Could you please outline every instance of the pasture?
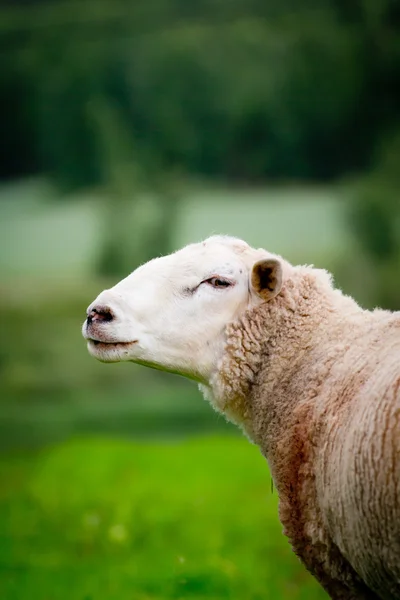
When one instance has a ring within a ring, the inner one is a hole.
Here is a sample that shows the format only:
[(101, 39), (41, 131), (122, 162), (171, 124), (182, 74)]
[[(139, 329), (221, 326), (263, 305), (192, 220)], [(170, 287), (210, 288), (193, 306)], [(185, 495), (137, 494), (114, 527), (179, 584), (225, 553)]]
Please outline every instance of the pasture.
[(187, 600), (321, 600), (327, 596), (299, 563), (282, 534), (277, 517), (277, 494), (273, 492), (266, 463), (257, 449), (242, 438), (231, 436), (203, 436), (178, 441), (142, 443), (95, 437), (77, 438), (31, 453), (3, 455), (0, 462), (0, 597), (9, 600)]

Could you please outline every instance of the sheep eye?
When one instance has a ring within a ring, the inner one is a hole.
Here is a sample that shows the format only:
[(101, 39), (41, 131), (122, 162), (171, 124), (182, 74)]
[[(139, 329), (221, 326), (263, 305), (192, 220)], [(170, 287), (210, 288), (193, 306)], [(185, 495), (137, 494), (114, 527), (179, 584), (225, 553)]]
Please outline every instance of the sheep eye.
[(214, 288), (224, 288), (228, 287), (232, 285), (230, 281), (217, 277), (213, 277), (205, 281)]

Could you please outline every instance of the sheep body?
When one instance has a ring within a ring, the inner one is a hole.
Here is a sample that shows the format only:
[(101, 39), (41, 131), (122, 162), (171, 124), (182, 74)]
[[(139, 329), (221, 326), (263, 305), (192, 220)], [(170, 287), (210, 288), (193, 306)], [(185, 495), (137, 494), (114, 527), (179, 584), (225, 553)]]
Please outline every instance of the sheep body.
[(130, 361), (180, 374), (197, 381), (216, 409), (238, 424), (259, 447), (268, 460), (280, 500), (279, 516), (294, 550), (334, 600), (400, 599), (400, 313), (362, 310), (355, 301), (335, 289), (327, 272), (309, 267), (295, 267), (263, 249), (255, 249), (235, 238), (216, 236), (197, 244), (192, 244), (168, 256), (157, 258), (140, 267), (112, 288), (102, 292), (89, 307), (82, 330), (91, 355), (105, 362)]
[(253, 441), (258, 444), (268, 460), (280, 500), (280, 519), (296, 553), (334, 599), (400, 598), (400, 315), (380, 310), (372, 312), (364, 311), (351, 299), (334, 290), (326, 273), (315, 269), (297, 267), (278, 295), (269, 302), (251, 309), (228, 327), (226, 347), (212, 383), (212, 401), (217, 408), (242, 427)]

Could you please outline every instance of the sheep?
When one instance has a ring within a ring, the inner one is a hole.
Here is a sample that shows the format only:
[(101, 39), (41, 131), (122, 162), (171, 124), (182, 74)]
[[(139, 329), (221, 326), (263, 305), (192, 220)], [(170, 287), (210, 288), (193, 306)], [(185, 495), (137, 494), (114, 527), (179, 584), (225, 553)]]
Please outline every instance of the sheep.
[(279, 497), (279, 518), (295, 553), (333, 599), (400, 599), (400, 313), (363, 310), (353, 299), (334, 288), (328, 272), (308, 266), (293, 266), (282, 258), (232, 237), (214, 236), (200, 243), (189, 245), (170, 255), (157, 258), (143, 265), (111, 289), (103, 291), (89, 307), (83, 329), (90, 355), (104, 362), (130, 361), (182, 375), (195, 381), (214, 407), (241, 428), (267, 459)]

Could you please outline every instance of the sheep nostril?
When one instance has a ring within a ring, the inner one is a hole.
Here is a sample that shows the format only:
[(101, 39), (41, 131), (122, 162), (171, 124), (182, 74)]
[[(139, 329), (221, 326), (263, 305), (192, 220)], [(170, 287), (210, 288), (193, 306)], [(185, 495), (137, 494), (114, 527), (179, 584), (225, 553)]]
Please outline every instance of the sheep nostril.
[(87, 323), (90, 324), (95, 321), (102, 322), (109, 322), (113, 320), (114, 316), (111, 309), (107, 306), (97, 306), (90, 310), (87, 317)]

